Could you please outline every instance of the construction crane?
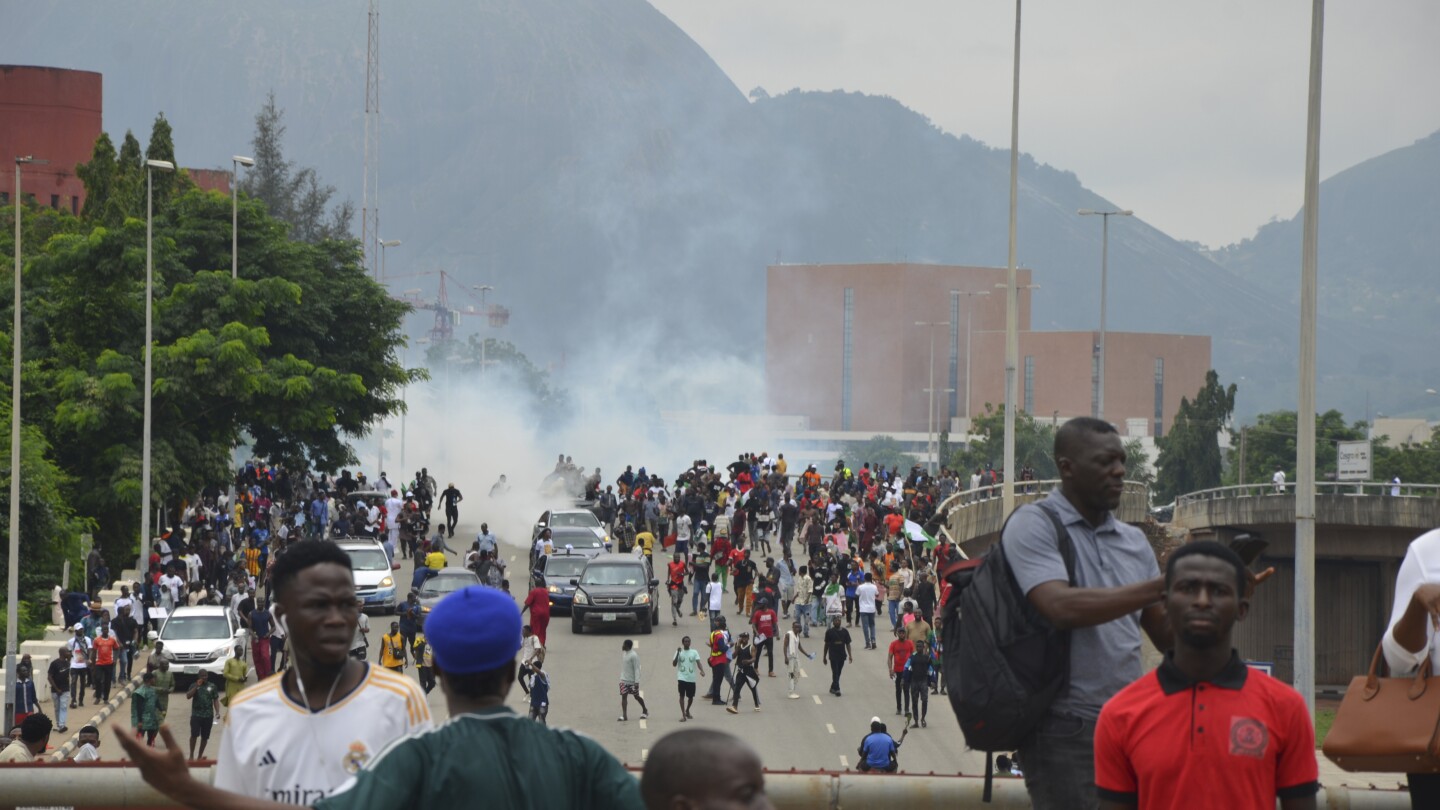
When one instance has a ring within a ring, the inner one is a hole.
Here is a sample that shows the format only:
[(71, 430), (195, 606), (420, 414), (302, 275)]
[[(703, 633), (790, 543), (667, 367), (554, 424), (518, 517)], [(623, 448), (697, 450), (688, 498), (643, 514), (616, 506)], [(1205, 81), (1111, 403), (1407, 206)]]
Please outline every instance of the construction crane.
[(391, 297), (409, 304), (415, 309), (433, 311), (435, 316), (434, 324), (428, 336), (433, 344), (442, 345), (454, 340), (454, 332), (461, 316), (486, 317), (491, 328), (504, 327), (508, 322), (510, 313), (507, 307), (486, 302), (486, 293), (494, 288), (487, 285), (476, 285), (469, 288), (457, 283), (457, 288), (465, 295), (474, 297), (475, 293), (479, 294), (479, 306), (466, 304), (462, 307), (453, 307), (450, 302), (448, 286), (455, 278), (447, 272), (442, 270), (394, 276), (390, 278), (427, 277), (439, 276), (438, 295), (433, 299), (422, 297), (422, 290), (417, 288), (407, 290), (401, 295)]

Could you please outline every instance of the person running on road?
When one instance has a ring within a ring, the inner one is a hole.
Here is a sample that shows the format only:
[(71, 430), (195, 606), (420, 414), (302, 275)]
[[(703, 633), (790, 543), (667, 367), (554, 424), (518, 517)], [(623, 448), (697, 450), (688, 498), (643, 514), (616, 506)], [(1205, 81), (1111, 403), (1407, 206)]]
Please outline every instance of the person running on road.
[(831, 619), (831, 627), (826, 630), (822, 655), (822, 663), (828, 663), (832, 672), (831, 694), (837, 697), (841, 696), (840, 680), (843, 667), (847, 662), (853, 662), (853, 654), (851, 648), (851, 638), (849, 632), (841, 626), (841, 616), (837, 613)]
[(641, 664), (638, 654), (634, 649), (634, 641), (627, 638), (622, 644), (622, 656), (619, 688), (621, 707), (621, 716), (616, 720), (623, 722), (628, 720), (628, 697), (633, 696), (642, 709), (641, 719), (648, 719), (648, 708), (640, 694), (639, 679), (640, 681)]
[(681, 647), (677, 648), (672, 664), (676, 669), (680, 708), (682, 713), (681, 722), (693, 719), (690, 710), (693, 705), (698, 678), (704, 675), (699, 651), (691, 648), (691, 638), (687, 635), (682, 638)]
[(452, 481), (440, 495), (440, 499), (444, 508), (446, 523), (445, 527), (449, 537), (454, 538), (454, 529), (458, 521), (458, 503), (463, 501), (463, 496)]
[(549, 695), (550, 681), (547, 673), (543, 669), (543, 660), (535, 660), (531, 666), (531, 673), (529, 693), (529, 718), (547, 726), (549, 703)]
[(742, 632), (735, 647), (734, 655), (735, 675), (728, 712), (734, 714), (738, 713), (738, 706), (745, 688), (750, 688), (755, 712), (760, 712), (760, 700), (758, 696), (759, 673), (757, 669), (758, 657), (755, 645), (751, 642), (749, 632)]
[(671, 562), (667, 564), (667, 589), (670, 595), (672, 618), (672, 626), (678, 626), (678, 618), (683, 617), (683, 605), (687, 568), (681, 553), (677, 551), (673, 556)]
[(797, 684), (799, 673), (799, 659), (802, 654), (812, 661), (815, 655), (804, 650), (803, 646), (800, 640), (801, 628), (801, 621), (794, 621), (784, 637), (783, 646), (784, 662), (789, 679), (789, 699), (798, 699)]
[(522, 615), (528, 610), (531, 615), (530, 625), (539, 638), (542, 645), (547, 644), (547, 631), (550, 618), (550, 601), (548, 591), (544, 584), (543, 574), (536, 574), (532, 579), (532, 587), (526, 597), (521, 611)]
[(724, 627), (723, 609), (724, 587), (720, 580), (719, 573), (711, 573), (709, 582), (705, 588), (708, 601), (708, 612), (712, 631), (717, 627)]

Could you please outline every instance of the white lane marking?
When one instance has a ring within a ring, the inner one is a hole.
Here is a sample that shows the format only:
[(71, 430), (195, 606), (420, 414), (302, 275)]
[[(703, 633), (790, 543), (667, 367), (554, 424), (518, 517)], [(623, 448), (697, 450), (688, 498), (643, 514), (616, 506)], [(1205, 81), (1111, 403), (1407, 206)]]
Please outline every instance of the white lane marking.
[(812, 695), (815, 704), (820, 705), (822, 704), (821, 698), (817, 695)]
[(642, 718), (639, 722), (639, 726), (642, 730), (646, 730), (648, 728), (647, 723), (648, 721)]
[(827, 732), (832, 735), (837, 734), (836, 730), (833, 724), (827, 723), (826, 726)]
[[(648, 758), (648, 749), (642, 749), (641, 756), (642, 762)], [(842, 756), (842, 760), (844, 759)]]
[(510, 557), (510, 562), (514, 562), (516, 558), (516, 556), (512, 554)]
[(808, 678), (808, 675), (804, 669), (800, 667), (799, 674), (801, 678)]
[(849, 766), (848, 758), (844, 755), (839, 755), (839, 760), (842, 768), (848, 768)]

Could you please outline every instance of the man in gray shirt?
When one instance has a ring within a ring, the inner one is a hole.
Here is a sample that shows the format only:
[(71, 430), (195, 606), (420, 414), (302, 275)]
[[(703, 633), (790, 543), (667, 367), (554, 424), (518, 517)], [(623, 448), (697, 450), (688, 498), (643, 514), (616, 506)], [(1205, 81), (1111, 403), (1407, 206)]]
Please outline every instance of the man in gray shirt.
[(1067, 528), (1075, 553), (1075, 587), (1071, 586), (1057, 543), (1055, 525), (1038, 504), (1017, 509), (1004, 530), (1002, 542), (1017, 583), (1037, 610), (1055, 626), (1072, 631), (1069, 687), (1058, 697), (1033, 739), (1019, 751), (1029, 795), (1036, 810), (1097, 807), (1093, 746), (1095, 727), (1102, 704), (1141, 674), (1140, 648), (1142, 627), (1159, 649), (1167, 650), (1173, 641), (1161, 606), (1164, 584), (1154, 553), (1143, 533), (1113, 516), (1123, 491), (1127, 457), (1114, 426), (1095, 418), (1069, 420), (1056, 434), (1054, 453), (1062, 484), (1041, 503)]
[(648, 719), (648, 709), (640, 693), (639, 682), (641, 665), (638, 654), (634, 649), (633, 639), (626, 639), (622, 645), (622, 656), (619, 688), (620, 692), (622, 713), (617, 720), (623, 722), (628, 719), (628, 698), (633, 696), (642, 709), (641, 719)]

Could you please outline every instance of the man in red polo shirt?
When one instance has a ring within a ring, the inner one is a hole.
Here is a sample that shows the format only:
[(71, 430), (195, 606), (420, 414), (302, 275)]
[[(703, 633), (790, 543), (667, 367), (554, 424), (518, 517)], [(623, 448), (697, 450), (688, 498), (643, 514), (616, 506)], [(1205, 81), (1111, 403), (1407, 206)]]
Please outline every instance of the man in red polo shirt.
[(1168, 560), (1164, 610), (1176, 644), (1160, 666), (1117, 693), (1102, 709), (1095, 732), (1095, 780), (1102, 810), (1123, 808), (1160, 809), (1205, 807), (1232, 810), (1272, 810), (1278, 797), (1283, 810), (1314, 810), (1319, 779), (1313, 729), (1303, 698), (1288, 686), (1244, 665), (1231, 645), (1232, 628), (1248, 612), (1245, 565), (1232, 550), (1213, 541), (1198, 541), (1183, 546)]

